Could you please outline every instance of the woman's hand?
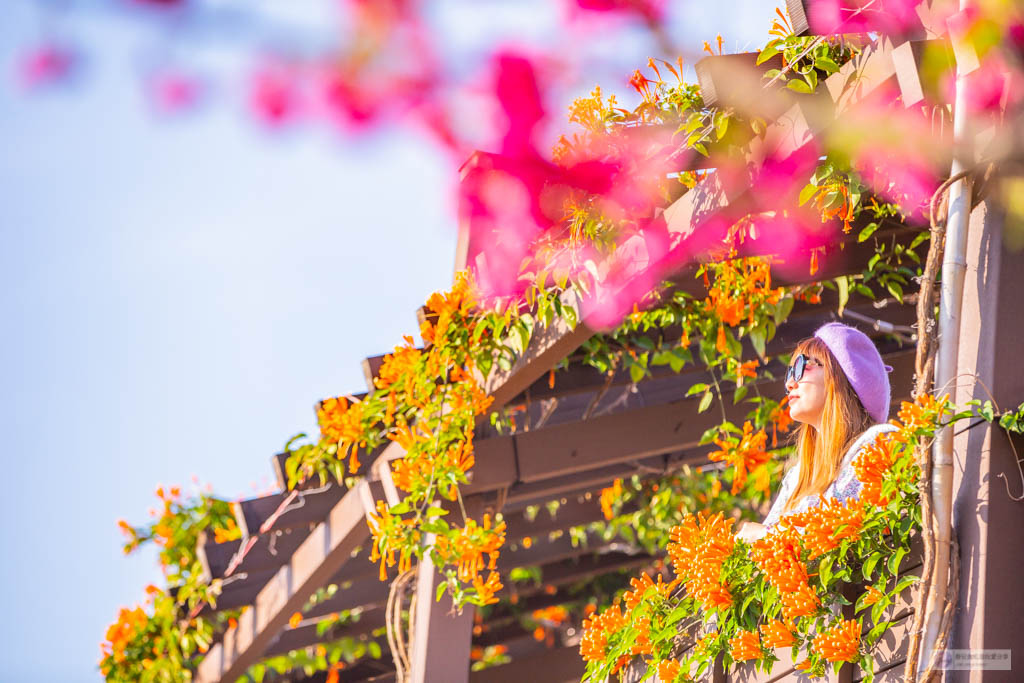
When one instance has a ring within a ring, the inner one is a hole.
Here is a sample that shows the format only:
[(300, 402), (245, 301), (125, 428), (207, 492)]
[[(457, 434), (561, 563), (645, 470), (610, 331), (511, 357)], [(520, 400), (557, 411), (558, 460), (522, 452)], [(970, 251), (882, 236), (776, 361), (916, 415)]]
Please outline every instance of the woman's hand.
[(748, 521), (745, 521), (740, 523), (736, 530), (735, 537), (748, 543), (751, 543), (763, 537), (767, 532), (767, 527), (762, 524)]

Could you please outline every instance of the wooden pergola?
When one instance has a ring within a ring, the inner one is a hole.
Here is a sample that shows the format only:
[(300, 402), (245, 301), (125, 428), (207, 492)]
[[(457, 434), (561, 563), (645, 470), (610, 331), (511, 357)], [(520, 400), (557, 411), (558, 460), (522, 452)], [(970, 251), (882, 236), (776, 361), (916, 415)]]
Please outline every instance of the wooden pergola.
[[(603, 519), (595, 493), (619, 477), (662, 475), (684, 464), (707, 466), (709, 448), (698, 445), (701, 436), (719, 417), (696, 410), (699, 397), (686, 398), (689, 387), (707, 381), (705, 372), (654, 368), (653, 377), (635, 385), (624, 371), (607, 377), (573, 359), (575, 350), (594, 333), (581, 323), (574, 330), (557, 318), (551, 327), (539, 329), (512, 369), (492, 375), (486, 387), (496, 409), (511, 404), (523, 407), (513, 434), (500, 434), (481, 424), (475, 438), (476, 464), (463, 491), (470, 513), (500, 512), (506, 521), (509, 546), (498, 564), (505, 578), (513, 568), (539, 567), (543, 582), (504, 589), (517, 595), (518, 607), (499, 605), (476, 625), (472, 606), (455, 615), (447, 598), (434, 600), (438, 575), (429, 560), (420, 563), (415, 585), (416, 620), (411, 626), (411, 681), (515, 681), (576, 681), (584, 669), (575, 644), (578, 634), (563, 632), (556, 648), (535, 641), (514, 618), (517, 609), (536, 609), (572, 600), (574, 584), (598, 576), (623, 585), (640, 570), (659, 571), (661, 558), (620, 540), (573, 543), (566, 530)], [(243, 538), (227, 544), (204, 543), (199, 551), (209, 579), (224, 579), (217, 610), (247, 606), (236, 627), (222, 633), (198, 668), (199, 682), (234, 681), (262, 658), (345, 636), (365, 639), (384, 626), (389, 585), (378, 580), (378, 567), (367, 560), (370, 534), (366, 516), (380, 499), (394, 505), (400, 498), (389, 478), (387, 463), (403, 454), (394, 443), (370, 455), (366, 477), (351, 488), (308, 484), (288, 493), (281, 454), (272, 461), (283, 493), (241, 501), (234, 510)], [(755, 166), (766, 157), (785, 158), (805, 148), (830, 127), (839, 125), (858, 103), (883, 88), (897, 87), (907, 108), (922, 101), (925, 90), (918, 72), (921, 42), (880, 38), (808, 96), (776, 93), (779, 114), (763, 137), (750, 143), (745, 161)], [(663, 211), (664, 226), (672, 247), (699, 253), (722, 239), (725, 227), (758, 207), (749, 181), (727, 180), (712, 169), (696, 187)], [(893, 372), (894, 400), (907, 397), (912, 385), (914, 347), (895, 341), (886, 325), (871, 325), (870, 319), (906, 327), (916, 321), (912, 304), (889, 300), (884, 307), (853, 295), (847, 308), (854, 315), (848, 320), (875, 338)], [(830, 232), (816, 245), (829, 252), (821, 271), (778, 284), (796, 284), (858, 273), (880, 240), (908, 244), (922, 229), (888, 221), (865, 242)], [(834, 315), (835, 306), (799, 304), (768, 346), (768, 354), (784, 352)], [(724, 105), (738, 97), (729, 66), (750, 56), (730, 55), (706, 59), (697, 66), (703, 92)], [(339, 672), (342, 681), (391, 681), (396, 675), (387, 649), (381, 659), (365, 658)], [(512, 662), (474, 674), (469, 669), (472, 646), (505, 644)], [(897, 680), (904, 632), (896, 626), (887, 637), (889, 650), (880, 654), (877, 681)], [(474, 264), (479, 251), (468, 225), (461, 226), (456, 265)], [(731, 680), (758, 681), (797, 680), (792, 666), (769, 677), (740, 668), (727, 676)], [(360, 608), (359, 621), (320, 632), (316, 623), (332, 613)], [(334, 583), (339, 590), (303, 613), (303, 623), (293, 628), (287, 622), (319, 590)], [(676, 286), (703, 296), (690, 268), (675, 275)], [(465, 166), (464, 173), (485, 170), (494, 158), (478, 153)], [(558, 500), (557, 513), (528, 518), (527, 508)], [(780, 380), (760, 380), (755, 390), (781, 396)], [(363, 361), (370, 388), (380, 357)], [(762, 241), (741, 247), (741, 256), (763, 253)], [(848, 666), (834, 680), (857, 681), (860, 674)], [(548, 372), (567, 357), (570, 365), (548, 381)], [(986, 317), (972, 333), (976, 340), (993, 324)], [(1006, 269), (1001, 277), (1020, 280), (1023, 269)], [(731, 420), (743, 416), (742, 406), (727, 406)], [(709, 165), (701, 156), (687, 162), (692, 169)], [(716, 683), (728, 678), (719, 668), (708, 675)], [(910, 617), (910, 597), (899, 614)], [(563, 303), (579, 308), (579, 302), (567, 296)], [(1007, 342), (994, 342), (1005, 356)]]

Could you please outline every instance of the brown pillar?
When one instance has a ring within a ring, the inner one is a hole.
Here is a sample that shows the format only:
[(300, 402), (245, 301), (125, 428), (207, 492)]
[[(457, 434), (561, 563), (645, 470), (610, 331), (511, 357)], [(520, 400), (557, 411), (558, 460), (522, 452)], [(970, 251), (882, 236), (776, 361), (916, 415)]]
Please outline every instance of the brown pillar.
[[(982, 424), (955, 437), (953, 523), (960, 545), (961, 581), (949, 646), (956, 649), (1010, 649), (1012, 670), (946, 670), (945, 682), (1016, 682), (1024, 680), (1024, 591), (1021, 587), (1021, 568), (1024, 564), (1024, 503), (1012, 499), (1024, 493), (1021, 477), (1008, 437), (1001, 428)], [(967, 270), (964, 293), (956, 401), (961, 405), (972, 398), (989, 399), (987, 387), (1002, 410), (1012, 408), (1024, 400), (1024, 253), (1008, 248), (1003, 215), (999, 209), (985, 201), (972, 211), (966, 258)]]
[(446, 594), (439, 602), (434, 598), (441, 578), (428, 555), (419, 564), (416, 591), (414, 597), (416, 612), (412, 630), (410, 683), (468, 683), (469, 676), (474, 607), (470, 605), (464, 607), (461, 614), (455, 614), (450, 597)]

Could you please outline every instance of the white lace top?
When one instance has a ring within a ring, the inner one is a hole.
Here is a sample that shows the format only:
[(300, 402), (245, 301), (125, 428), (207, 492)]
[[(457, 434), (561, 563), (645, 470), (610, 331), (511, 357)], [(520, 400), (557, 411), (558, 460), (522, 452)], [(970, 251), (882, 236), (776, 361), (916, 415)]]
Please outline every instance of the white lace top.
[[(853, 443), (842, 460), (838, 476), (821, 495), (826, 498), (834, 498), (840, 501), (853, 497), (858, 497), (863, 486), (858, 479), (852, 463), (861, 449), (882, 433), (897, 430), (895, 426), (886, 423), (871, 426)], [(788, 471), (783, 480), (777, 497), (763, 523), (767, 527), (771, 527), (778, 523), (783, 514), (783, 509), (793, 492), (799, 477), (799, 462)], [(787, 515), (805, 511), (819, 504), (819, 494), (805, 496), (794, 508), (784, 513)]]

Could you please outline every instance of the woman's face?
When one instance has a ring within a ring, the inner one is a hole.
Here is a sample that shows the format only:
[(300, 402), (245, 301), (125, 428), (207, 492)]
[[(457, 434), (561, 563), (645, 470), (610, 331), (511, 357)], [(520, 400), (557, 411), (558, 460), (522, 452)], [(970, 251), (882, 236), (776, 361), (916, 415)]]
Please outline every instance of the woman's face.
[(789, 379), (785, 385), (788, 395), (788, 402), (790, 415), (794, 420), (811, 425), (820, 431), (820, 424), (825, 401), (825, 371), (820, 361), (808, 355), (808, 360), (805, 364), (803, 374), (799, 381)]

